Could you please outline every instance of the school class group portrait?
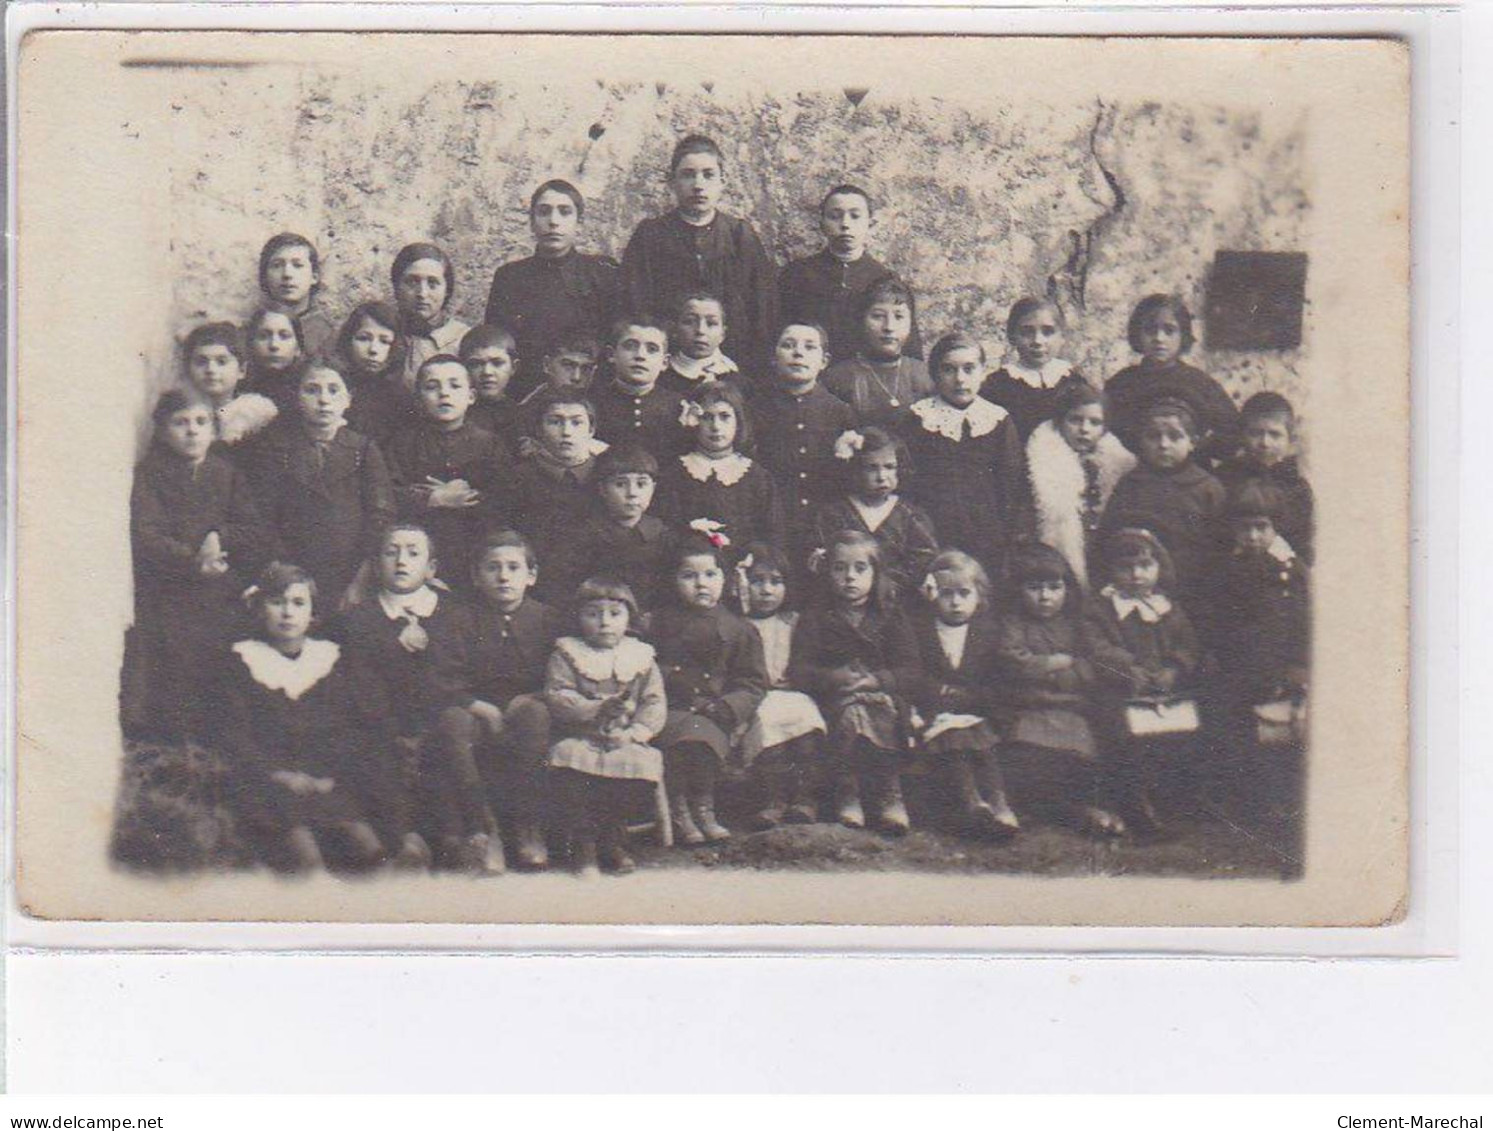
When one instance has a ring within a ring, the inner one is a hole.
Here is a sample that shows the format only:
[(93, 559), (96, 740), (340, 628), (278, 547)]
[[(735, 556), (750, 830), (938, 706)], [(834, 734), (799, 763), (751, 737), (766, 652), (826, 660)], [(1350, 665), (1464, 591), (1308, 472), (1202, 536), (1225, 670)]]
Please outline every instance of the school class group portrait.
[(283, 872), (568, 870), (584, 877), (634, 872), (644, 825), (668, 846), (663, 861), (791, 827), (826, 826), (893, 841), (931, 827), (961, 843), (1009, 846), (1046, 827), (1101, 844), (1167, 844), (1203, 806), (1270, 804), (1264, 764), (1301, 754), (1308, 687), (1313, 495), (1297, 461), (1297, 411), (1280, 392), (1258, 391), (1240, 405), (1188, 356), (1202, 328), (1177, 294), (1138, 294), (1123, 326), (1135, 362), (1113, 374), (1082, 373), (1063, 356), (1067, 311), (1050, 294), (1023, 296), (1009, 308), (1004, 356), (992, 358), (971, 327), (920, 325), (914, 288), (872, 253), (877, 194), (861, 183), (823, 185), (819, 252), (779, 264), (748, 221), (719, 208), (729, 169), (712, 137), (679, 137), (664, 171), (675, 207), (639, 220), (619, 259), (583, 250), (587, 199), (566, 179), (537, 184), (527, 205), (534, 253), (495, 267), (481, 325), (450, 314), (456, 274), (448, 247), (409, 242), (352, 310), (327, 310), (320, 288), (324, 248), (291, 231), (267, 238), (257, 265), (262, 304), (242, 321), (182, 325), (178, 378), (153, 404), (153, 439), (135, 471), (129, 512), (135, 601), (119, 692), (125, 742), (190, 747), (216, 759), (215, 800), (235, 828), (238, 866)]

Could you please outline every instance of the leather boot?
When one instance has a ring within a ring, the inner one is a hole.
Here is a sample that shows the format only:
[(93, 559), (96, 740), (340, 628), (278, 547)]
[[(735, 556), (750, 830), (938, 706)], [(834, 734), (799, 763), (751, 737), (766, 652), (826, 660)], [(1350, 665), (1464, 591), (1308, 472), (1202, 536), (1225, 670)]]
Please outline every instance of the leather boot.
[(791, 772), (791, 801), (785, 819), (788, 823), (799, 824), (810, 824), (817, 823), (819, 819), (819, 795), (817, 775), (810, 766), (798, 765)]
[(601, 868), (605, 871), (615, 875), (631, 874), (636, 868), (635, 862), (626, 849), (626, 832), (620, 820), (613, 818), (602, 825), (598, 846), (598, 857)]
[(516, 829), (516, 839), (517, 865), (524, 870), (542, 870), (548, 866), (548, 853), (543, 832), (537, 820), (530, 817), (518, 821)]
[(762, 777), (765, 800), (764, 806), (755, 814), (752, 824), (754, 829), (759, 830), (771, 829), (782, 823), (787, 813), (788, 778), (791, 772), (783, 768), (771, 768), (763, 770)]
[(670, 791), (669, 801), (675, 844), (686, 847), (698, 846), (705, 843), (705, 837), (697, 826), (689, 805), (683, 793), (683, 783), (677, 782), (678, 792)]
[(877, 809), (877, 828), (886, 834), (900, 837), (910, 832), (910, 821), (902, 794), (900, 774), (890, 767), (882, 770)]
[(695, 799), (692, 807), (696, 825), (705, 840), (711, 843), (718, 843), (731, 839), (731, 832), (718, 821), (715, 811), (713, 789), (701, 793)]
[(840, 824), (850, 828), (860, 829), (865, 827), (866, 821), (860, 798), (858, 778), (852, 773), (841, 773), (837, 778), (835, 785), (835, 799), (836, 817)]
[(599, 877), (597, 842), (593, 833), (587, 831), (572, 834), (570, 846), (572, 866), (577, 876), (584, 880)]
[(501, 838), (497, 833), (480, 832), (470, 835), (463, 843), (461, 853), (462, 866), (465, 871), (478, 876), (493, 876), (505, 874), (506, 866)]

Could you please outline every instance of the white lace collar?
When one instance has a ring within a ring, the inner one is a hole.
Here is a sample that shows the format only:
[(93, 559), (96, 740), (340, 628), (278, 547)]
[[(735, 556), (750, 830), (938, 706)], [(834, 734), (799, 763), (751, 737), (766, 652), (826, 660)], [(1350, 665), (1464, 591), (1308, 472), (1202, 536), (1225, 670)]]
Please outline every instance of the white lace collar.
[(1038, 368), (1032, 368), (1023, 364), (1018, 357), (1014, 360), (1008, 361), (1005, 368), (1012, 377), (1033, 388), (1040, 389), (1051, 389), (1073, 372), (1072, 362), (1058, 358), (1050, 359)]
[(971, 438), (977, 438), (993, 432), (1009, 415), (1004, 408), (977, 396), (967, 408), (959, 409), (939, 396), (931, 396), (913, 403), (911, 410), (921, 423), (924, 430), (957, 442), (963, 438), (963, 425), (968, 420)]
[(717, 349), (712, 355), (703, 359), (694, 359), (681, 354), (674, 355), (671, 359), (671, 367), (680, 377), (692, 383), (739, 372), (736, 363)]
[(713, 459), (700, 452), (692, 452), (680, 457), (680, 463), (691, 478), (704, 484), (714, 478), (724, 486), (734, 486), (747, 474), (753, 464), (750, 458), (736, 452), (719, 459)]
[(378, 601), (386, 616), (393, 621), (406, 620), (411, 615), (419, 619), (429, 618), (436, 610), (440, 595), (428, 585), (423, 586), (409, 594), (396, 594), (381, 590), (378, 595)]
[(613, 679), (627, 683), (647, 671), (654, 662), (655, 654), (652, 646), (634, 637), (625, 637), (615, 649), (596, 649), (577, 637), (562, 637), (556, 644), (557, 649), (584, 678), (599, 682)]
[(847, 499), (871, 533), (876, 533), (897, 506), (899, 499), (898, 494), (892, 494), (883, 502), (873, 506), (865, 503), (852, 495)]
[(1149, 598), (1125, 597), (1111, 584), (1100, 591), (1100, 595), (1110, 600), (1118, 617), (1122, 621), (1132, 614), (1138, 615), (1143, 623), (1154, 624), (1171, 611), (1173, 606), (1169, 599), (1163, 594), (1153, 593)]
[(226, 444), (232, 445), (257, 433), (274, 420), (278, 414), (278, 408), (270, 398), (258, 393), (243, 393), (216, 409), (216, 414), (219, 438)]
[(1273, 559), (1283, 564), (1288, 564), (1295, 560), (1296, 556), (1295, 552), (1284, 537), (1277, 533), (1271, 544), (1267, 547), (1266, 552)]
[(283, 692), (292, 702), (298, 700), (332, 671), (340, 656), (339, 646), (332, 641), (307, 638), (298, 656), (289, 657), (262, 640), (245, 640), (234, 644), (231, 649), (241, 658), (255, 681), (267, 690)]

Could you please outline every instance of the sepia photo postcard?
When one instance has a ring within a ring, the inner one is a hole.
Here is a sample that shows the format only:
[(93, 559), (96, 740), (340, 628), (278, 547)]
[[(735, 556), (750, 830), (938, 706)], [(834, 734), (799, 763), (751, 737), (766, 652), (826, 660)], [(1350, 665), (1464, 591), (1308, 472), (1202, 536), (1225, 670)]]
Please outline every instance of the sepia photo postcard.
[(1409, 905), (1410, 85), (1408, 50), (1397, 40), (38, 30), (18, 46), (15, 277), (16, 661), (14, 879), (21, 913), (39, 920), (655, 925), (1372, 926), (1399, 921)]

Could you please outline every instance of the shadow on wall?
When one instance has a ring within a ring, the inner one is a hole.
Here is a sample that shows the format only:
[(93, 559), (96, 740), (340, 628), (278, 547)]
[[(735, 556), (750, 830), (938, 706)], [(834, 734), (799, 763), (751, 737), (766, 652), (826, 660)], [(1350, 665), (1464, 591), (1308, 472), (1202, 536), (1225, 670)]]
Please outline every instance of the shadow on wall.
[[(723, 94), (709, 84), (571, 82), (539, 96), (495, 82), (437, 82), (416, 96), (379, 88), (364, 74), (305, 71), (294, 81), (267, 82), (251, 74), (226, 76), (180, 100), (172, 201), (174, 295), (168, 331), (178, 339), (202, 317), (243, 318), (256, 302), (254, 267), (262, 240), (279, 229), (301, 230), (317, 243), (326, 261), (324, 287), (335, 311), (388, 292), (388, 265), (400, 245), (429, 238), (451, 250), (459, 268), (454, 313), (478, 321), (493, 268), (531, 251), (524, 206), (533, 187), (551, 175), (573, 179), (589, 200), (583, 246), (619, 256), (637, 220), (669, 206), (664, 174), (671, 145), (686, 132), (715, 136), (728, 158), (726, 209), (749, 216), (780, 263), (819, 248), (814, 209), (827, 186), (846, 179), (866, 186), (878, 205), (873, 249), (916, 286), (928, 340), (956, 324), (980, 335), (998, 364), (1008, 306), (1024, 293), (1050, 294), (1060, 300), (1069, 321), (1067, 353), (1087, 374), (1104, 377), (1132, 361), (1123, 332), (1133, 302), (1151, 291), (1178, 291), (1200, 317), (1216, 250), (1302, 251), (1311, 209), (1303, 187), (1303, 123), (1268, 120), (1260, 113), (1173, 103), (1007, 104), (977, 111), (936, 98), (881, 101), (873, 86), (773, 95)], [(1300, 401), (1304, 351), (1207, 350), (1200, 343), (1192, 360), (1213, 372), (1239, 401), (1264, 387)], [(245, 84), (255, 84), (256, 114), (244, 115)]]

